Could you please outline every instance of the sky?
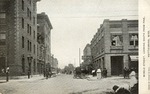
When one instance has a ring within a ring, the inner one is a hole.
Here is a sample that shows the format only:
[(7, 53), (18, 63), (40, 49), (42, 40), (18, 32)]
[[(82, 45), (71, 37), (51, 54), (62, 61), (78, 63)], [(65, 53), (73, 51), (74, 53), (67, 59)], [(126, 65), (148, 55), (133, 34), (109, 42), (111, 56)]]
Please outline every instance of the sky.
[(50, 20), (53, 27), (52, 31), (51, 32), (51, 50), (53, 55), (57, 58), (59, 63), (58, 67), (63, 68), (70, 63), (74, 65), (75, 66), (79, 66), (79, 47), (80, 49), (80, 56), (84, 55), (83, 54), (83, 51), (87, 43), (90, 43), (97, 30), (103, 22), (104, 19), (117, 20), (126, 19), (130, 19), (135, 20), (133, 19), (138, 19), (138, 0), (41, 0), (41, 1), (37, 3), (37, 13), (45, 12), (48, 16)]

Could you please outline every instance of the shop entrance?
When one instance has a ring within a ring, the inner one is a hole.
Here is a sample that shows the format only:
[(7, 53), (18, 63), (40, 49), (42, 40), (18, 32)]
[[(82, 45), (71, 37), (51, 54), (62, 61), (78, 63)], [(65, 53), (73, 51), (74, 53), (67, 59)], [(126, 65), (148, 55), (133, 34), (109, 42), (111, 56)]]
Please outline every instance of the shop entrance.
[(123, 64), (123, 56), (111, 56), (111, 75), (118, 75), (122, 74)]

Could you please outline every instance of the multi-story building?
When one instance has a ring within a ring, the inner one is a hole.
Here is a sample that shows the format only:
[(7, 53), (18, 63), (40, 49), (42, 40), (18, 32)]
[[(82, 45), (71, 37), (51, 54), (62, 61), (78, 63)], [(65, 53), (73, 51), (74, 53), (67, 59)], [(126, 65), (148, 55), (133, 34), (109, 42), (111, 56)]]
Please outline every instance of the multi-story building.
[(91, 71), (92, 67), (91, 65), (92, 63), (92, 57), (91, 52), (91, 48), (90, 44), (87, 44), (84, 49), (83, 52), (83, 56), (82, 57), (83, 61), (82, 64), (82, 68), (87, 70), (90, 71)]
[(37, 32), (37, 43), (38, 41), (37, 46), (37, 70), (38, 74), (43, 74), (44, 73), (45, 61), (45, 51), (44, 38), (44, 33), (40, 32)]
[(93, 62), (93, 67), (94, 65), (95, 69), (102, 68), (100, 69), (106, 68), (108, 72), (108, 76), (113, 75), (119, 75), (123, 73), (123, 68), (125, 67), (130, 68), (135, 67), (133, 68), (138, 68), (138, 20), (128, 20), (125, 19), (121, 20), (104, 20), (103, 24), (100, 27), (97, 32), (94, 36), (91, 42), (91, 50)]
[(51, 33), (52, 25), (47, 15), (43, 12), (44, 13), (38, 14), (37, 15), (38, 31), (38, 53), (39, 51), (38, 56), (38, 70), (39, 74), (41, 72), (42, 74), (43, 68), (45, 69), (48, 68), (50, 71), (51, 64), (50, 66), (51, 62)]
[(36, 5), (37, 1), (41, 1), (39, 0), (0, 0), (0, 69), (5, 69), (6, 66), (9, 66), (10, 70), (10, 75), (20, 75), (27, 74), (28, 70), (29, 72), (30, 70), (31, 74), (36, 74), (37, 60), (37, 54), (36, 50), (37, 46), (37, 37), (36, 39), (37, 33), (37, 17), (36, 10), (37, 12)]

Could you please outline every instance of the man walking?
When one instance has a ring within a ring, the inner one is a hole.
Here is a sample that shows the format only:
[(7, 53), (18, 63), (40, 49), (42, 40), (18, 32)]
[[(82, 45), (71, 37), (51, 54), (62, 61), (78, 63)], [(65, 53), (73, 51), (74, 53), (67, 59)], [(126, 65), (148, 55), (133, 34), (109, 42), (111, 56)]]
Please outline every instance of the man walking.
[(6, 80), (8, 83), (9, 79), (9, 65), (6, 69)]
[(124, 71), (124, 78), (126, 78), (127, 74), (127, 68), (125, 66)]

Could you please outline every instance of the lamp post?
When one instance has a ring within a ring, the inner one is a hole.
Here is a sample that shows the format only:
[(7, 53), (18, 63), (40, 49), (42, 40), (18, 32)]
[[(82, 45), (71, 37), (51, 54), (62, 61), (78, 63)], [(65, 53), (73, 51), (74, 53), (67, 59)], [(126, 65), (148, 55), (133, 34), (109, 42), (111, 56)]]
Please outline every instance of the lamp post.
[(27, 57), (28, 59), (28, 66), (29, 64), (28, 71), (28, 79), (30, 79), (31, 71), (31, 65), (33, 57), (32, 57), (30, 53)]
[(47, 60), (46, 55), (47, 48), (48, 47), (44, 46), (44, 65), (43, 69), (44, 73), (44, 77), (46, 77), (46, 58)]

